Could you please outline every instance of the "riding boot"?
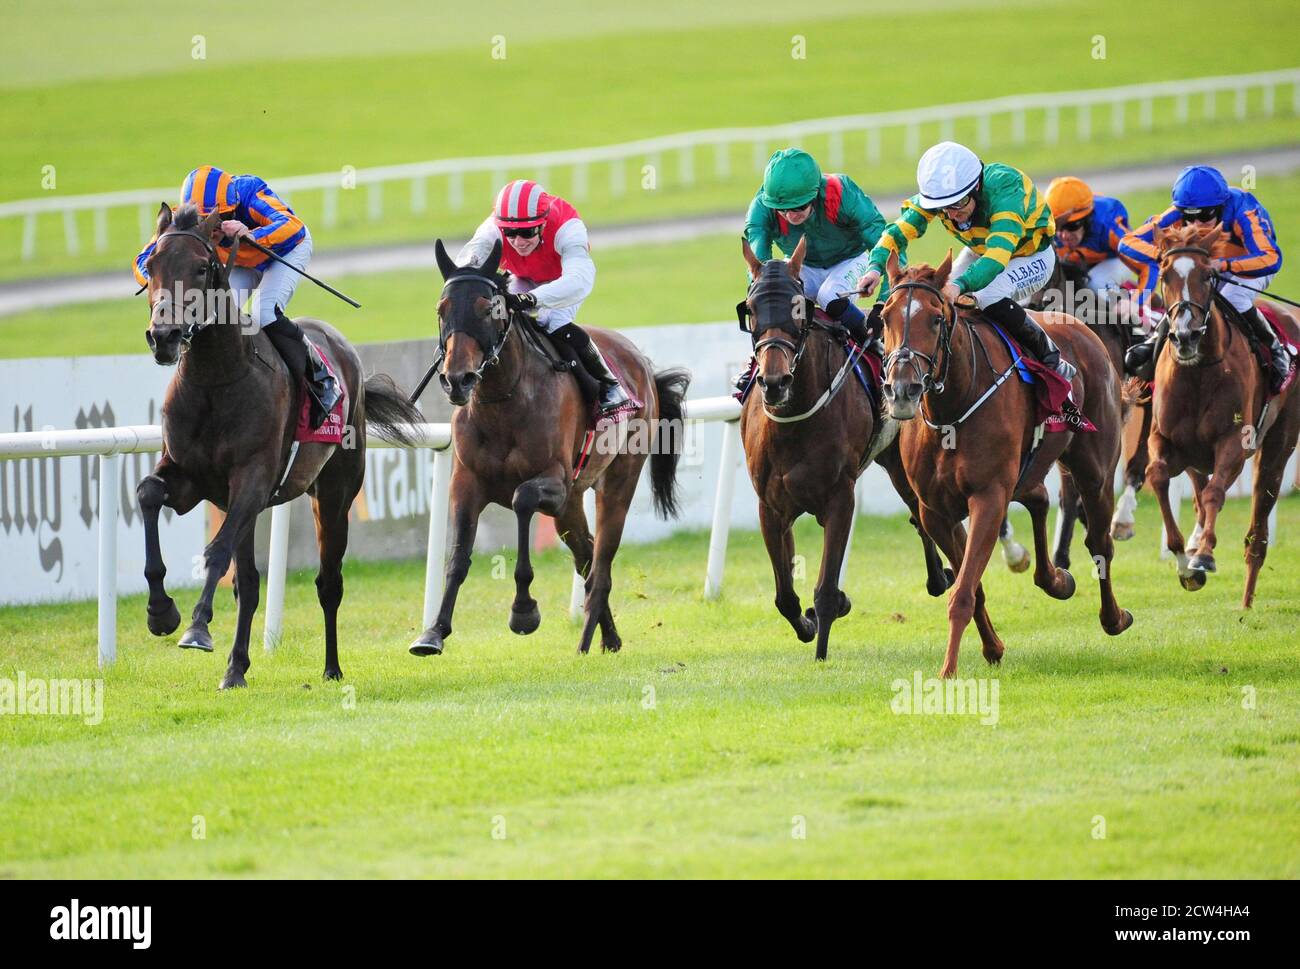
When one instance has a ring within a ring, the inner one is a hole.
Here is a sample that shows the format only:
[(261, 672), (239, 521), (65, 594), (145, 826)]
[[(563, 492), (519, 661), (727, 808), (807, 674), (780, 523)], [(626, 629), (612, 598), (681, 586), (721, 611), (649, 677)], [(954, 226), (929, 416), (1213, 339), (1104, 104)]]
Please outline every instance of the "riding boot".
[(1068, 381), (1072, 381), (1076, 369), (1061, 356), (1057, 347), (1039, 325), (1028, 316), (1023, 306), (1009, 298), (1004, 298), (984, 308), (984, 313), (1008, 331), (1013, 338), (1036, 359)]
[(1168, 318), (1164, 317), (1145, 341), (1135, 344), (1126, 351), (1124, 359), (1124, 370), (1130, 375), (1149, 381), (1153, 379), (1155, 358), (1161, 342), (1168, 332)]
[(341, 393), (336, 380), (321, 363), (318, 367), (312, 359), (311, 345), (300, 327), (286, 316), (277, 305), (275, 319), (262, 328), (286, 364), (295, 385), (304, 379), (311, 402), (309, 421), (312, 430), (318, 429), (339, 400)]
[(600, 386), (598, 409), (601, 414), (607, 414), (627, 404), (631, 400), (610, 368), (598, 348), (584, 329), (576, 324), (571, 323), (564, 325), (555, 331), (554, 336), (563, 339), (572, 347), (583, 366)]
[(868, 328), (866, 314), (847, 297), (840, 297), (829, 302), (825, 308), (826, 314), (844, 326), (850, 337), (860, 346), (869, 342), (871, 335)]
[(756, 357), (752, 355), (749, 360), (742, 370), (738, 373), (733, 381), (733, 385), (738, 393), (744, 392), (744, 391), (753, 378), (757, 363)]
[(1286, 383), (1292, 364), (1291, 356), (1279, 339), (1275, 331), (1265, 318), (1259, 308), (1256, 306), (1242, 316), (1250, 324), (1257, 339), (1268, 348), (1271, 360), (1270, 389), (1275, 394), (1280, 392)]

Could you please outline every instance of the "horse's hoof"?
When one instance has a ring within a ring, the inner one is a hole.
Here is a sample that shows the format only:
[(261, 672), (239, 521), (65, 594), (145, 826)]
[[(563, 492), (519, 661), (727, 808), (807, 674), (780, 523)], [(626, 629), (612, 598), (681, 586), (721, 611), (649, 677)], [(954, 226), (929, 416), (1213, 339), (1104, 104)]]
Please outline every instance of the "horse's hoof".
[(179, 611), (174, 600), (168, 598), (166, 607), (160, 613), (155, 613), (150, 606), (147, 610), (147, 623), (149, 631), (156, 636), (163, 636), (172, 634), (178, 628), (181, 619)]
[(443, 637), (436, 628), (430, 627), (414, 642), (410, 646), (408, 651), (414, 656), (440, 656), (444, 649)]
[(1065, 569), (1057, 569), (1058, 581), (1046, 590), (1052, 598), (1063, 601), (1071, 598), (1076, 590), (1076, 581), (1070, 572)]
[(1188, 568), (1194, 571), (1205, 573), (1213, 573), (1217, 571), (1215, 560), (1212, 554), (1194, 554), (1188, 562)]
[(795, 627), (796, 635), (800, 642), (810, 642), (815, 638), (817, 630), (817, 625), (814, 608), (807, 608), (803, 616), (799, 617)]
[(1207, 578), (1207, 573), (1203, 571), (1193, 571), (1186, 575), (1179, 574), (1179, 581), (1183, 588), (1188, 591), (1198, 591), (1205, 586)]
[(207, 652), (213, 652), (213, 645), (211, 637), (205, 626), (195, 624), (191, 626), (181, 637), (177, 644), (180, 648), (189, 649), (195, 649)]
[(602, 652), (615, 653), (619, 652), (622, 647), (622, 641), (616, 638), (611, 640), (602, 640), (601, 648)]
[(841, 618), (849, 614), (852, 608), (852, 603), (849, 597), (841, 591), (841, 606), (837, 618)]
[(330, 681), (336, 681), (344, 679), (342, 669), (337, 667), (332, 669), (326, 668), (323, 674), (323, 679)]
[(1115, 636), (1119, 635), (1132, 626), (1134, 621), (1132, 613), (1125, 609), (1120, 609), (1120, 621), (1114, 626), (1108, 626), (1103, 623), (1103, 629), (1108, 635)]
[(509, 628), (514, 632), (521, 635), (527, 635), (532, 633), (540, 626), (541, 620), (540, 610), (537, 604), (533, 603), (531, 607), (523, 611), (517, 611), (512, 608), (509, 620)]
[(995, 650), (985, 646), (982, 651), (986, 662), (990, 665), (1000, 665), (1005, 651), (1003, 644), (998, 643)]
[(223, 691), (235, 688), (246, 688), (247, 684), (243, 674), (228, 671), (221, 682), (219, 689)]
[(1111, 527), (1111, 536), (1114, 541), (1127, 541), (1132, 539), (1135, 534), (1135, 527), (1133, 523), (1128, 523), (1114, 522)]
[(1033, 558), (1027, 549), (1022, 549), (1023, 554), (1020, 558), (1016, 559), (1004, 556), (1008, 569), (1014, 573), (1023, 573), (1029, 569)]

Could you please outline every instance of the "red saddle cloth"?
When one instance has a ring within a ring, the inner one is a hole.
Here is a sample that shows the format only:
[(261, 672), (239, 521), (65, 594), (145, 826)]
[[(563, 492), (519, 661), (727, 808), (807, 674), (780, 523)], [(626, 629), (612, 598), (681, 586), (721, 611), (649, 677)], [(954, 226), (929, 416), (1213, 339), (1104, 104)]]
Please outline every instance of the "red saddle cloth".
[(341, 391), (340, 398), (319, 428), (313, 430), (310, 425), (310, 417), (312, 400), (307, 387), (305, 378), (300, 382), (299, 393), (300, 406), (294, 441), (301, 443), (312, 443), (341, 444), (343, 439), (346, 406), (348, 398), (345, 385), (338, 378), (332, 365), (326, 356), (313, 346), (313, 355), (318, 356), (330, 374), (334, 376)]
[(1061, 408), (1073, 389), (1071, 383), (1055, 371), (1024, 352), (1010, 335), (995, 325), (997, 331), (1007, 343), (1017, 360), (1016, 365), (1023, 382), (1032, 382), (1035, 394), (1035, 422), (1044, 424), (1046, 433), (1069, 432), (1096, 432), (1096, 426), (1079, 411), (1080, 424), (1074, 425), (1061, 414)]
[[(1282, 324), (1282, 319), (1276, 306), (1261, 299), (1256, 305), (1290, 355), (1291, 359), (1291, 369), (1279, 393), (1285, 391), (1295, 379), (1297, 368), (1296, 358), (1300, 355), (1300, 348), (1295, 344)], [(1256, 345), (1256, 355), (1265, 374), (1271, 373), (1271, 359), (1266, 348), (1261, 345)]]

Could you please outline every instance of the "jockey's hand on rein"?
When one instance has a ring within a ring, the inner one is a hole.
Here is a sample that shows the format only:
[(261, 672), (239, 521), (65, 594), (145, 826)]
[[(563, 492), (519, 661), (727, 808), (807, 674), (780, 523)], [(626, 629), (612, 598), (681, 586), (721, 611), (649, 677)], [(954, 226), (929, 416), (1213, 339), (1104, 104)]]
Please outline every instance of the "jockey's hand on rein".
[(505, 293), (505, 300), (508, 307), (514, 311), (524, 313), (533, 313), (537, 307), (537, 299), (530, 293)]

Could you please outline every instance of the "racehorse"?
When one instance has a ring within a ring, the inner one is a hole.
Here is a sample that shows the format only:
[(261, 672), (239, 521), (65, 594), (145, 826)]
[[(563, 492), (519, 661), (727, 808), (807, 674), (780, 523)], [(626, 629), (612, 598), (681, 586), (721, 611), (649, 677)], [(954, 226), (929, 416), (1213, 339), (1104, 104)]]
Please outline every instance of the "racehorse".
[[(1243, 334), (1225, 318), (1224, 304), (1216, 296), (1213, 256), (1224, 235), (1219, 225), (1206, 230), (1191, 225), (1162, 231), (1157, 227), (1154, 241), (1160, 255), (1159, 283), (1170, 318), (1169, 339), (1157, 363), (1147, 478), (1160, 503), (1168, 549), (1176, 556), (1181, 584), (1191, 592), (1204, 587), (1208, 573), (1215, 572), (1216, 521), (1228, 490), (1240, 473), (1248, 456), (1255, 459), (1251, 526), (1245, 540), (1246, 575), (1242, 606), (1249, 609), (1253, 602), (1258, 576), (1268, 551), (1268, 517), (1278, 498), (1284, 470), (1300, 434), (1300, 394), (1294, 384), (1269, 400), (1268, 379)], [(1192, 479), (1196, 497), (1197, 524), (1188, 548), (1171, 509), (1168, 492), (1170, 479), (1186, 470)], [(1300, 326), (1293, 313), (1281, 312), (1286, 336), (1293, 345), (1300, 345)]]
[[(788, 263), (780, 260), (759, 261), (744, 240), (741, 247), (753, 281), (738, 311), (741, 328), (751, 334), (756, 361), (755, 386), (745, 401), (741, 416), (741, 431), (748, 469), (759, 500), (760, 526), (775, 576), (777, 609), (804, 643), (817, 637), (816, 660), (826, 660), (831, 623), (851, 610), (850, 599), (838, 586), (855, 508), (855, 481), (873, 459), (885, 467), (916, 521), (917, 499), (904, 475), (895, 442), (898, 423), (885, 420), (878, 429), (867, 390), (853, 386), (852, 368), (865, 350), (846, 346), (841, 326), (817, 319), (813, 302), (805, 297), (800, 279), (806, 244), (801, 239)], [(823, 557), (812, 608), (804, 612), (793, 583), (794, 544), (791, 525), (803, 513), (813, 514), (824, 530)], [(954, 580), (951, 571), (945, 570), (932, 541), (922, 532), (930, 594), (940, 596)]]
[[(1069, 599), (1076, 587), (1071, 574), (1048, 563), (1046, 521), (1050, 501), (1042, 479), (1055, 461), (1074, 475), (1087, 511), (1087, 545), (1096, 563), (1101, 596), (1100, 621), (1105, 632), (1115, 636), (1131, 626), (1133, 616), (1116, 603), (1111, 584), (1112, 541), (1107, 527), (1113, 506), (1112, 482), (1120, 451), (1119, 380), (1099, 339), (1071, 317), (1053, 313), (1033, 315), (1076, 369), (1072, 396), (1080, 412), (1097, 427), (1092, 433), (1061, 432), (1045, 434), (1036, 445), (1035, 399), (1030, 388), (1015, 377), (1016, 366), (1009, 349), (979, 318), (961, 310), (941, 294), (951, 272), (951, 252), (939, 267), (920, 265), (901, 270), (894, 254), (886, 265), (891, 290), (883, 310), (886, 350), (884, 395), (890, 415), (904, 423), (898, 441), (906, 474), (919, 498), (921, 523), (958, 572), (948, 608), (950, 631), (941, 677), (955, 676), (962, 633), (974, 617), (988, 663), (998, 663), (1005, 650), (987, 614), (981, 580), (1010, 500), (1022, 502), (1033, 519), (1036, 558), (1035, 583), (1054, 599)], [(969, 535), (961, 522), (969, 514)]]
[[(1087, 269), (1058, 259), (1047, 283), (1027, 304), (1031, 309), (1061, 312), (1082, 321), (1103, 342), (1118, 375), (1124, 375), (1124, 354), (1132, 344), (1142, 339), (1124, 319), (1118, 291), (1097, 291), (1087, 287)], [(1150, 398), (1142, 381), (1132, 378), (1121, 385), (1121, 421), (1126, 429), (1132, 419), (1141, 422), (1137, 434), (1132, 435), (1132, 450), (1124, 456), (1125, 486), (1110, 526), (1113, 540), (1124, 541), (1133, 538), (1137, 494), (1145, 480), (1147, 457), (1146, 441), (1151, 421)], [(1074, 481), (1068, 473), (1062, 473), (1059, 500), (1059, 523), (1053, 561), (1056, 566), (1068, 569), (1074, 529), (1082, 508)]]
[(303, 392), (292, 386), (288, 370), (269, 338), (242, 316), (229, 287), (230, 261), (223, 265), (212, 242), (222, 220), (216, 211), (201, 220), (194, 206), (184, 205), (174, 213), (163, 203), (157, 221), (158, 244), (148, 261), (150, 321), (146, 336), (157, 363), (178, 366), (167, 388), (162, 410), (163, 454), (152, 473), (141, 480), (136, 493), (145, 529), (148, 628), (155, 636), (170, 635), (180, 624), (180, 613), (164, 586), (165, 567), (159, 546), (158, 517), (163, 505), (183, 515), (204, 499), (226, 512), (225, 519), (203, 554), (205, 582), (179, 647), (212, 651), (210, 629), (216, 585), (234, 559), (238, 612), (235, 636), (221, 688), (245, 686), (251, 625), (259, 597), (259, 576), (254, 559), (254, 523), (261, 510), (307, 493), (312, 496), (321, 562), (315, 585), (325, 621), (325, 678), (340, 679), (336, 619), (343, 592), (342, 560), (347, 546), (349, 509), (364, 480), (366, 429), (399, 443), (412, 442), (403, 424), (423, 421), (419, 411), (408, 403), (388, 377), (380, 375), (362, 381), (362, 366), (354, 349), (338, 331), (322, 321), (304, 318), (297, 321), (331, 363), (348, 397), (341, 444), (294, 441)]
[[(454, 459), (450, 490), (452, 551), (446, 572), (445, 594), (436, 621), (409, 647), (414, 656), (438, 655), (452, 631), (452, 617), (459, 590), (468, 573), (480, 513), (489, 502), (515, 510), (518, 528), (518, 559), (515, 570), (516, 591), (508, 626), (518, 634), (531, 634), (541, 623), (540, 611), (529, 590), (534, 575), (530, 560), (529, 526), (535, 511), (554, 516), (560, 536), (572, 552), (576, 571), (585, 577), (585, 620), (578, 649), (587, 654), (598, 622), (603, 651), (616, 652), (622, 645), (609, 605), (611, 568), (643, 466), (649, 454), (653, 504), (662, 518), (677, 515), (676, 470), (680, 455), (683, 403), (690, 376), (683, 370), (654, 371), (650, 362), (627, 337), (592, 327), (588, 331), (637, 403), (621, 420), (591, 425), (592, 409), (574, 380), (559, 376), (539, 345), (533, 320), (509, 309), (505, 300), (507, 277), (498, 275), (500, 240), (482, 267), (457, 267), (438, 240), (434, 250), (445, 281), (437, 308), (442, 354), (440, 383), (456, 410), (451, 421)], [(596, 493), (596, 535), (593, 543), (583, 506), (583, 493), (591, 487)]]

